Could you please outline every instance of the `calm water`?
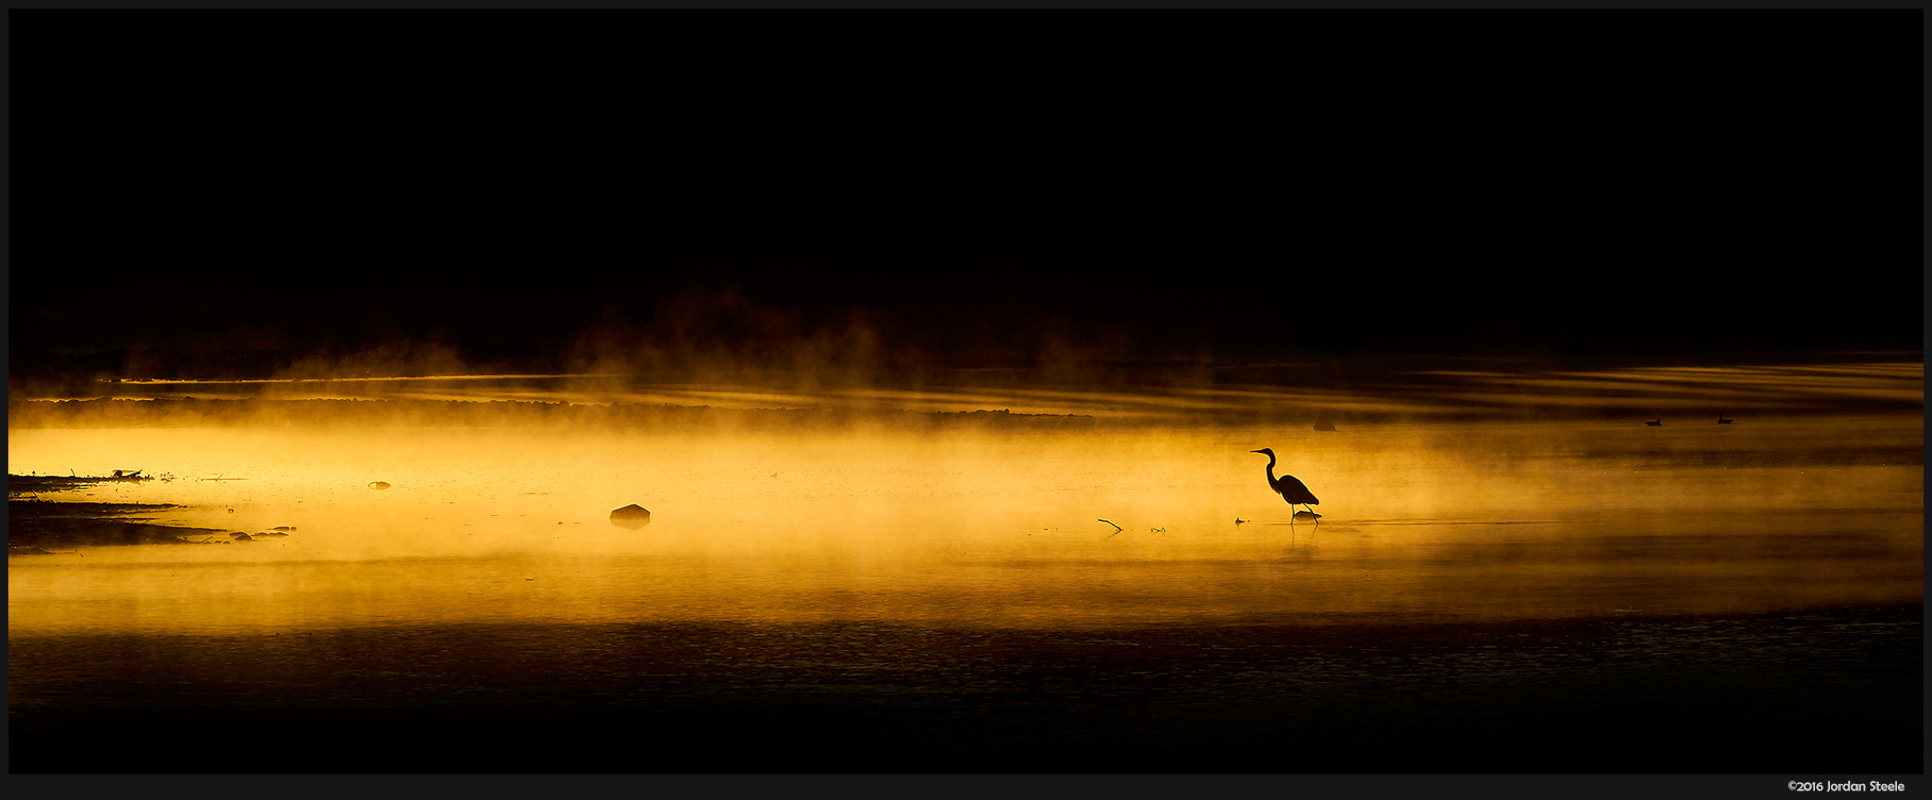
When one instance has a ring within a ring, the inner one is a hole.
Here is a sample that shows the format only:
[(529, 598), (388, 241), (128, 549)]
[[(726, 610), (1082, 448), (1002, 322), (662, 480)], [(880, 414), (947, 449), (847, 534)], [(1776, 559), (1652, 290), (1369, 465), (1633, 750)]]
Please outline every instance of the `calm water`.
[[(1923, 602), (1923, 417), (1900, 414), (1748, 416), (1735, 423), (1646, 427), (1635, 421), (1357, 423), (1332, 433), (1277, 426), (1099, 425), (1094, 431), (769, 432), (452, 428), (185, 428), (10, 431), (9, 472), (66, 475), (137, 467), (175, 480), (99, 487), (50, 499), (181, 504), (147, 516), (158, 522), (249, 532), (293, 525), (288, 537), (222, 545), (102, 548), (8, 561), (13, 710), (137, 712), (151, 693), (245, 709), (276, 701), (316, 709), (405, 697), (459, 707), (484, 693), (555, 690), (560, 676), (591, 706), (637, 701), (611, 692), (675, 673), (687, 707), (714, 691), (689, 688), (714, 667), (760, 687), (848, 683), (840, 714), (887, 708), (910, 697), (1002, 697), (1001, 719), (1029, 705), (995, 690), (1016, 664), (1086, 664), (1113, 704), (1212, 676), (1221, 702), (1239, 704), (1307, 682), (1367, 691), (1417, 662), (1298, 661), (1291, 671), (1256, 671), (1253, 664), (1286, 657), (1260, 629), (1338, 630), (1364, 624), (1412, 631), (1788, 613)], [(1476, 673), (1575, 677), (1579, 651), (1593, 670), (1600, 636), (1537, 634), (1546, 651), (1511, 650), (1508, 663), (1443, 653), (1403, 691)], [(1289, 523), (1289, 508), (1264, 485), (1265, 446), (1320, 497), (1321, 524)], [(1916, 620), (1906, 624), (1882, 675), (1917, 683)], [(1730, 630), (1726, 652), (1759, 652), (1783, 628), (1757, 623)], [(653, 523), (637, 531), (611, 525), (609, 511), (633, 502), (652, 510)], [(972, 667), (978, 634), (1002, 636), (1016, 655)], [(335, 664), (306, 649), (265, 651), (260, 643), (291, 635), (326, 642)], [(653, 673), (635, 660), (685, 652), (703, 640), (704, 652)], [(834, 657), (804, 658), (800, 636), (846, 643)], [(1183, 643), (1188, 656), (1136, 662), (1121, 655)], [(281, 676), (242, 692), (220, 670), (267, 674)], [(1013, 728), (946, 729), (963, 738), (1025, 737)], [(934, 672), (892, 689), (878, 669)], [(1663, 629), (1645, 628), (1646, 643), (1688, 641)], [(750, 679), (733, 670), (783, 669), (789, 677)], [(1187, 660), (1225, 650), (1262, 661)], [(1169, 710), (1183, 718), (1204, 699), (1191, 696)], [(446, 659), (497, 664), (486, 676)], [(1094, 690), (1066, 688), (1075, 707)], [(1659, 708), (1682, 701), (1658, 690)]]
[[(1368, 613), (1434, 618), (1741, 611), (1918, 599), (1922, 593), (1923, 468), (1916, 457), (1921, 420), (1790, 418), (1661, 430), (1617, 423), (1364, 426), (1341, 432), (1164, 429), (1072, 434), (650, 435), (435, 428), (320, 432), (186, 429), (15, 431), (10, 446), (10, 472), (88, 473), (116, 465), (173, 473), (177, 479), (70, 493), (94, 501), (182, 504), (150, 516), (156, 521), (247, 532), (293, 525), (288, 538), (201, 547), (90, 548), (84, 554), (10, 560), (10, 632), (274, 630), (448, 621), (868, 621), (1039, 626), (1258, 621)], [(1265, 445), (1324, 499), (1321, 524), (1290, 523), (1287, 506), (1264, 485)], [(653, 510), (653, 524), (635, 532), (609, 524), (608, 511), (632, 502)]]

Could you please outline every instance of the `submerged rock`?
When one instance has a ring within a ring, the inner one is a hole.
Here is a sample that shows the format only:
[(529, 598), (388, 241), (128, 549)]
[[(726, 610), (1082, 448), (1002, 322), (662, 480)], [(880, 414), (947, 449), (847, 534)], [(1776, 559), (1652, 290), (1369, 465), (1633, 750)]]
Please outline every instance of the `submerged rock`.
[(368, 484), (369, 488), (379, 490), (391, 488), (391, 484), (381, 481), (374, 481)]
[(610, 515), (611, 524), (632, 529), (639, 529), (651, 523), (651, 512), (635, 503), (624, 507), (613, 510)]

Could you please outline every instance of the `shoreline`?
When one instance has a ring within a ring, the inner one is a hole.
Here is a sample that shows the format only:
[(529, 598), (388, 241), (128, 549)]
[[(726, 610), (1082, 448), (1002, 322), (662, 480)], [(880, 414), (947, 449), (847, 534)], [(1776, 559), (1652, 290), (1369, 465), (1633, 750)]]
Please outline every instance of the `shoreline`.
[[(9, 475), (8, 530), (9, 556), (59, 555), (78, 547), (109, 547), (143, 545), (225, 544), (231, 541), (245, 541), (246, 533), (221, 529), (155, 524), (135, 515), (182, 507), (176, 504), (111, 503), (84, 501), (46, 500), (16, 496), (24, 492), (65, 490), (111, 479), (59, 478), (59, 488), (24, 489)], [(195, 540), (191, 536), (224, 538)]]

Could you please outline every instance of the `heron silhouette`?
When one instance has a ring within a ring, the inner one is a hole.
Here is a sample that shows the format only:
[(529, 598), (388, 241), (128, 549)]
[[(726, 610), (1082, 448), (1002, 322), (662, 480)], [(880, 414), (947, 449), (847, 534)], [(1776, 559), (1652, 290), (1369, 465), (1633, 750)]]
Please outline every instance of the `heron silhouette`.
[(1717, 419), (1718, 424), (1731, 424), (1733, 420), (1724, 418), (1723, 414), (1720, 412)]
[[(1272, 449), (1265, 448), (1250, 452), (1268, 455), (1270, 460), (1266, 468), (1266, 473), (1269, 486), (1293, 507), (1297, 504), (1311, 506), (1320, 502), (1301, 481), (1291, 475), (1275, 476), (1276, 456)], [(1310, 506), (1308, 513), (1315, 514)]]

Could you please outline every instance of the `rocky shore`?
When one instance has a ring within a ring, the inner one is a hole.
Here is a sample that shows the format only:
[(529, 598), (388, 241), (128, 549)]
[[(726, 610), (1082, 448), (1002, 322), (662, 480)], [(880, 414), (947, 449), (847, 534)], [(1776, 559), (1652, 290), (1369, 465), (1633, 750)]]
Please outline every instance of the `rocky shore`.
[(213, 544), (238, 540), (235, 532), (217, 529), (155, 524), (143, 515), (177, 507), (171, 504), (151, 504), (53, 501), (38, 498), (39, 493), (66, 490), (131, 479), (76, 476), (8, 476), (9, 512), (8, 541), (9, 556), (48, 555), (79, 547), (118, 546), (152, 544)]
[(154, 544), (205, 544), (232, 541), (234, 533), (226, 530), (155, 524), (137, 515), (174, 507), (167, 504), (140, 504), (49, 501), (9, 498), (9, 556), (49, 554), (78, 547), (116, 546)]

